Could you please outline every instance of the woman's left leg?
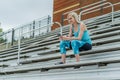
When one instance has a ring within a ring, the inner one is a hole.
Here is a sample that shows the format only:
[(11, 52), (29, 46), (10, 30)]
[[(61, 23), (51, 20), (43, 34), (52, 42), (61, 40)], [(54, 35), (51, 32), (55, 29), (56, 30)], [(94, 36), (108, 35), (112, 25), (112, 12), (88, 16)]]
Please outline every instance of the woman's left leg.
[(76, 62), (79, 62), (80, 60), (80, 55), (79, 54), (75, 54)]
[(81, 61), (80, 60), (80, 57), (79, 52), (80, 54), (79, 49), (80, 47), (84, 45), (84, 42), (82, 41), (76, 40), (72, 40), (71, 43), (72, 48), (75, 55), (76, 61), (77, 62)]

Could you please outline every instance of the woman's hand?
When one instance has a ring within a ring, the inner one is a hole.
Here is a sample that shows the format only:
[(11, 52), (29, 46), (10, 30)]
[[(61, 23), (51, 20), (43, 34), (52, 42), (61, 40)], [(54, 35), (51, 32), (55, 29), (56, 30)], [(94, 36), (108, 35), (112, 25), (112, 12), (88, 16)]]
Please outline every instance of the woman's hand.
[(60, 35), (59, 40), (70, 40), (70, 37), (65, 36), (61, 36)]
[(59, 40), (63, 40), (61, 35), (59, 38)]

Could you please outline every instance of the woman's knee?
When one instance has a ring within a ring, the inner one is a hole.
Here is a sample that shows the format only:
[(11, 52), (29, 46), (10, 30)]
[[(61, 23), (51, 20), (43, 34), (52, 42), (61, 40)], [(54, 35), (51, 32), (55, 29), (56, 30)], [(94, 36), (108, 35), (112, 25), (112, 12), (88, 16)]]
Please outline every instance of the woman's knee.
[(65, 43), (65, 41), (60, 41), (60, 50), (61, 54), (66, 54)]
[(72, 40), (71, 43), (72, 47), (75, 47), (77, 44), (77, 40)]
[(64, 47), (65, 44), (64, 41), (60, 41), (60, 47)]

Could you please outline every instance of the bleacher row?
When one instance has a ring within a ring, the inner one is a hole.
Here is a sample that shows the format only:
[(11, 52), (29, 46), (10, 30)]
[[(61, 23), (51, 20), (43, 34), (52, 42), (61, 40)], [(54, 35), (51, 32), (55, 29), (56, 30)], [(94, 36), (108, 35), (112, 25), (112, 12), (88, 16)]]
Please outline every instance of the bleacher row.
[[(44, 35), (38, 37), (22, 43), (21, 45), (20, 60), (20, 65), (17, 65), (17, 59), (18, 49), (17, 45), (12, 47), (9, 49), (0, 51), (0, 80), (34, 80), (32, 79), (39, 80), (91, 80), (119, 80), (120, 78), (119, 74), (120, 74), (120, 24), (120, 11), (116, 11), (115, 13), (114, 11), (114, 16), (115, 20), (111, 25), (111, 21), (109, 17), (111, 17), (110, 14), (105, 15), (97, 18), (96, 17), (85, 21), (90, 32), (90, 34), (93, 44), (93, 49), (88, 51), (84, 51), (80, 52), (80, 62), (75, 62), (74, 54), (73, 54), (72, 50), (68, 49), (67, 50), (66, 61), (68, 62), (65, 64), (59, 65), (55, 65), (55, 63), (60, 61), (61, 56), (59, 50), (59, 42), (58, 38), (56, 34), (61, 30), (57, 29)], [(67, 26), (63, 26), (63, 35), (64, 35), (68, 34), (69, 26), (71, 25), (65, 25)]]

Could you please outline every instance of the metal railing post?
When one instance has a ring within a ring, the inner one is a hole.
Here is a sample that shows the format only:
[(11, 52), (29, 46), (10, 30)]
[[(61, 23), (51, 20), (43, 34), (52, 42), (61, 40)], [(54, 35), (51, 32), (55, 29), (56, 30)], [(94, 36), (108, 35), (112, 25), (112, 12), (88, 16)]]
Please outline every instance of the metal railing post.
[(32, 37), (34, 38), (35, 34), (35, 30), (34, 32), (35, 26), (35, 19), (33, 22), (33, 33)]
[(13, 45), (14, 39), (14, 28), (12, 28), (12, 38), (11, 45)]
[(109, 2), (109, 3), (112, 7), (112, 24), (114, 20), (114, 5), (113, 4)]
[(62, 17), (61, 22), (62, 27), (64, 24), (64, 15), (62, 13), (61, 19)]
[(6, 33), (5, 35), (5, 42), (3, 41), (5, 44), (5, 49), (7, 49), (7, 42)]
[[(51, 22), (51, 18), (48, 14), (47, 23), (48, 24), (52, 23)], [(47, 27), (47, 32), (50, 32), (51, 31), (51, 27)]]
[(20, 47), (21, 37), (20, 32), (20, 28), (19, 30), (19, 35), (18, 39), (19, 37), (18, 42), (18, 57), (17, 64), (20, 65), (20, 51), (21, 51)]

